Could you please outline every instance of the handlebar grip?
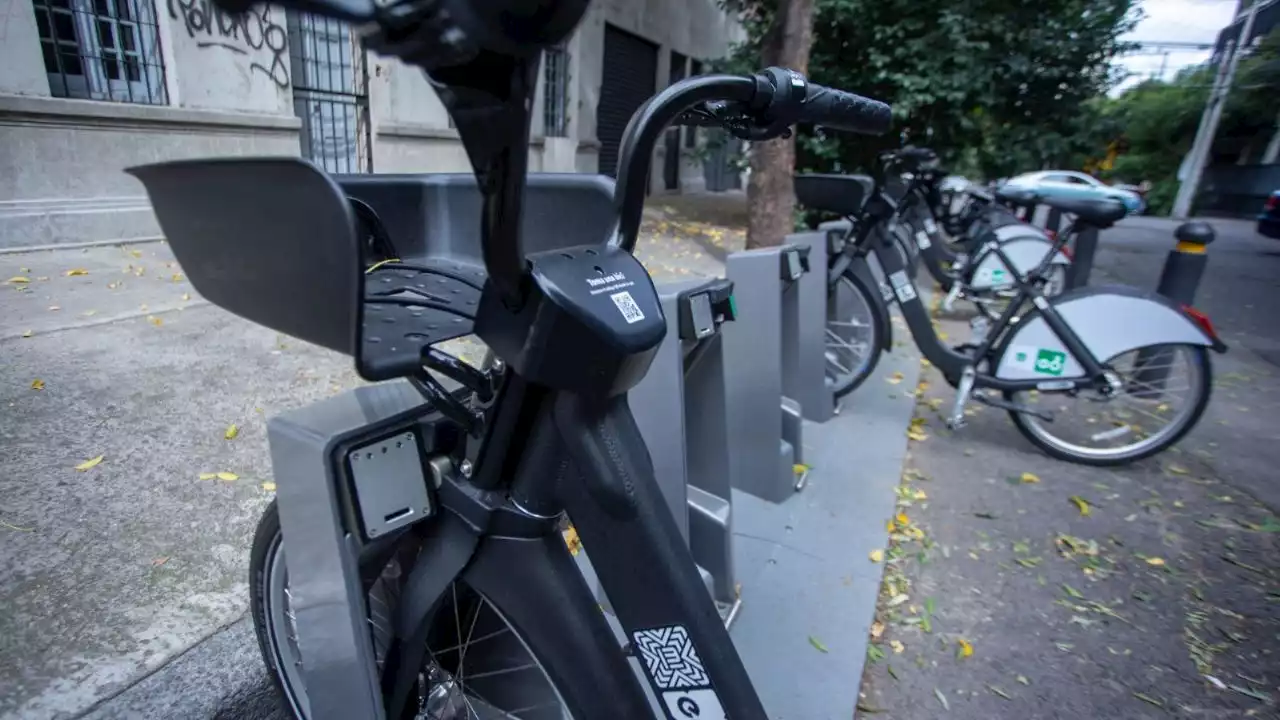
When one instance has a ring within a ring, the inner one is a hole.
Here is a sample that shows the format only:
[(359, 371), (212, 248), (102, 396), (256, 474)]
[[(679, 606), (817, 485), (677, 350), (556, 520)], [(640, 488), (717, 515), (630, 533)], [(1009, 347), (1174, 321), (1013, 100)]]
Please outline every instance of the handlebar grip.
[(852, 93), (808, 83), (799, 121), (838, 130), (873, 135), (882, 134), (888, 130), (892, 122), (891, 108), (887, 104)]

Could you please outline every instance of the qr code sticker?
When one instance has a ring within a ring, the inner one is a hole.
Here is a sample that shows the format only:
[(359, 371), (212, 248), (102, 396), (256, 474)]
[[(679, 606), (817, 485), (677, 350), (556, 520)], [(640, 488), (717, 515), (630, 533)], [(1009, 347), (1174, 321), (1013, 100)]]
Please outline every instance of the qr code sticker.
[(646, 317), (628, 291), (624, 291), (609, 295), (629, 325), (642, 320)]

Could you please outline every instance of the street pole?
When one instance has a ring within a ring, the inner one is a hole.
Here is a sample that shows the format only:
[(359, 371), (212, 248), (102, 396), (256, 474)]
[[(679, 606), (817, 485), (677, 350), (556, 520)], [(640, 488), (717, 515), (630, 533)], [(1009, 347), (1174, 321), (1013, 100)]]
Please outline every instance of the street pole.
[(1185, 177), (1182, 181), (1172, 211), (1172, 217), (1183, 220), (1189, 216), (1192, 203), (1198, 190), (1204, 168), (1208, 161), (1219, 122), (1241, 57), (1248, 43), (1261, 0), (1255, 0), (1248, 9), (1241, 32), (1236, 42), (1228, 42), (1225, 51), (1226, 55), (1219, 64), (1218, 73), (1205, 108), (1190, 156), (1190, 163)]

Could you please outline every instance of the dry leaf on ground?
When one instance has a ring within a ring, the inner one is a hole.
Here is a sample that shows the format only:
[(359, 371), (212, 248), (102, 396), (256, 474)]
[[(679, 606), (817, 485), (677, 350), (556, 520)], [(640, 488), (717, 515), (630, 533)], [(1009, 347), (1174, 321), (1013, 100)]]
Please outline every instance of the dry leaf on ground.
[(1079, 496), (1074, 495), (1069, 498), (1071, 502), (1075, 504), (1078, 509), (1081, 516), (1089, 516), (1091, 513), (1091, 507), (1088, 501)]
[(100, 464), (104, 459), (105, 455), (100, 455), (75, 466), (76, 471), (86, 471)]
[(230, 472), (223, 471), (221, 472), (217, 472), (216, 475), (217, 479), (222, 481), (231, 482), (239, 479), (239, 476), (237, 474)]
[(34, 379), (31, 384), (31, 388), (34, 390), (43, 390), (45, 387), (45, 382), (40, 379)]
[(276, 491), (276, 483), (269, 481), (265, 481), (261, 485), (262, 489), (267, 491), (272, 492)]
[(877, 549), (872, 551), (868, 554), (869, 560), (874, 563), (879, 563), (883, 561), (884, 555), (884, 551), (881, 549)]
[(89, 271), (87, 269), (79, 268), (68, 270), (65, 272), (65, 276), (80, 276), (87, 275)]
[(224, 438), (227, 440), (232, 440), (236, 438), (239, 432), (238, 424), (232, 423), (226, 429), (224, 433)]
[(1020, 481), (1023, 483), (1028, 484), (1040, 483), (1041, 481), (1039, 477), (1033, 473), (1027, 472), (1023, 472), (1020, 477)]
[(7, 284), (26, 284), (30, 283), (30, 278), (23, 276), (16, 276), (6, 280)]
[(972, 656), (974, 652), (972, 645), (970, 642), (963, 638), (958, 638), (957, 643), (958, 647), (957, 652), (957, 657), (961, 659), (968, 658)]

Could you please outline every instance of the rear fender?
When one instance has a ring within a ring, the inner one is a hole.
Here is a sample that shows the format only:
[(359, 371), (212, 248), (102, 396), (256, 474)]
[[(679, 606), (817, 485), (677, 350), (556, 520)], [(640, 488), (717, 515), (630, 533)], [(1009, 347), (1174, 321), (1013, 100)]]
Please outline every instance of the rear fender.
[[(1177, 304), (1157, 294), (1125, 286), (1092, 286), (1071, 290), (1048, 300), (1098, 361), (1104, 363), (1126, 352), (1159, 344), (1185, 344), (1213, 348), (1221, 346), (1220, 341), (1212, 337)], [(1000, 344), (995, 376), (1004, 380), (1038, 380), (1081, 379), (1086, 374), (1082, 365), (1051, 330), (1038, 310), (1032, 310)]]
[(1048, 239), (1046, 233), (1041, 229), (1033, 225), (1022, 223), (1017, 224), (1011, 224), (996, 228), (994, 231), (997, 240), (1004, 241), (1021, 238), (1028, 237)]
[(991, 290), (1012, 287), (1014, 279), (1010, 271), (1015, 271), (1019, 277), (1025, 278), (1038, 267), (1048, 253), (1054, 252), (1049, 264), (1069, 265), (1071, 261), (1064, 253), (1053, 250), (1053, 244), (1045, 238), (1027, 236), (1000, 242), (999, 247), (1009, 259), (1013, 267), (1008, 267), (1002, 259), (992, 250), (982, 249), (973, 265), (970, 288), (976, 290)]

